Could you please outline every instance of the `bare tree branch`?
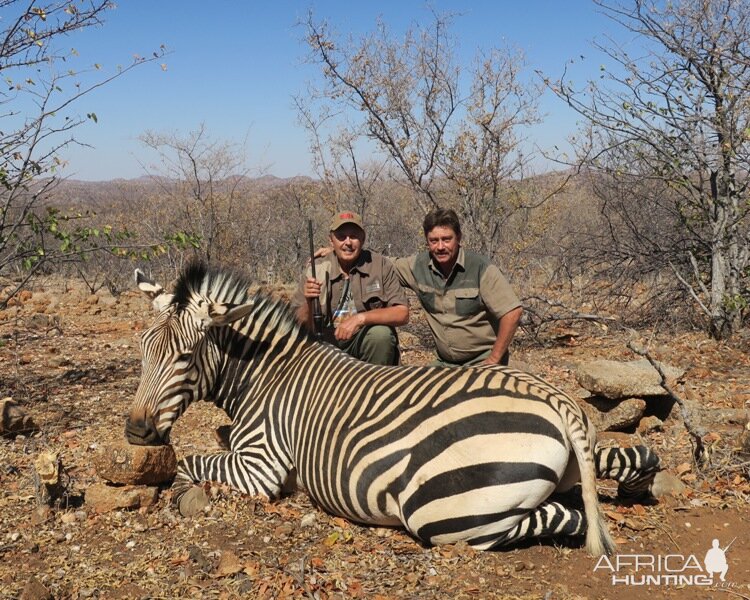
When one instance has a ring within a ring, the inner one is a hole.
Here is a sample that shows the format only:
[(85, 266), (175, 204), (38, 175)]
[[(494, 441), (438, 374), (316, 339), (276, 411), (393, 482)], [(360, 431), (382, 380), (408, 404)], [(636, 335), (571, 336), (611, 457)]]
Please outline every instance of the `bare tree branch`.
[(670, 385), (662, 367), (651, 355), (647, 349), (636, 346), (631, 340), (627, 345), (630, 350), (637, 354), (646, 358), (653, 367), (659, 373), (660, 379), (659, 384), (667, 393), (679, 406), (684, 425), (690, 436), (694, 445), (693, 459), (698, 467), (704, 467), (707, 457), (702, 439), (708, 432), (700, 425), (695, 422), (695, 418), (692, 411), (688, 406), (686, 402)]

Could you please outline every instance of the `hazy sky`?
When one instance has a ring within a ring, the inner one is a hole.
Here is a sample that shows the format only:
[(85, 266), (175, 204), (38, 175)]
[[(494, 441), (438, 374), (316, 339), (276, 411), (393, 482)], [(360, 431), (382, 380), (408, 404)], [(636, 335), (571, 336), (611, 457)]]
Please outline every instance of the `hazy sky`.
[[(378, 16), (396, 33), (432, 18), (426, 3), (405, 0), (372, 2), (327, 0), (309, 3), (278, 0), (273, 2), (182, 0), (121, 0), (101, 28), (88, 30), (64, 40), (77, 50), (84, 64), (101, 63), (103, 73), (113, 72), (117, 64), (127, 64), (133, 54), (147, 55), (164, 43), (170, 52), (164, 59), (166, 71), (157, 64), (144, 65), (83, 99), (76, 109), (81, 113), (95, 112), (99, 121), (80, 128), (76, 136), (93, 147), (67, 149), (67, 176), (89, 180), (140, 177), (152, 159), (137, 138), (146, 130), (186, 133), (204, 123), (212, 138), (246, 144), (248, 167), (282, 177), (312, 173), (305, 131), (298, 124), (291, 96), (305, 89), (305, 83), (319, 75), (313, 66), (304, 63), (303, 29), (295, 24), (312, 8), (317, 19), (326, 19), (338, 33), (359, 35), (372, 29)], [(601, 60), (591, 48), (591, 39), (601, 39), (613, 26), (589, 0), (512, 0), (462, 1), (434, 0), (430, 5), (438, 12), (459, 12), (454, 28), (463, 64), (469, 64), (477, 50), (510, 45), (525, 51), (530, 73), (538, 69), (555, 78), (561, 74), (567, 59), (587, 56), (584, 63), (594, 76)], [(540, 106), (547, 115), (544, 124), (529, 131), (529, 137), (545, 148), (565, 139), (575, 129), (576, 117), (563, 103), (546, 93)]]

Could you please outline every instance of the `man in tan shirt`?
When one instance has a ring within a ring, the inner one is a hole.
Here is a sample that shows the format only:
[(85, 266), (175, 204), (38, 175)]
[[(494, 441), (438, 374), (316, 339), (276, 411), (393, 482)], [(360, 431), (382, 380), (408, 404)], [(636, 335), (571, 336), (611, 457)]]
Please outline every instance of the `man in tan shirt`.
[(309, 267), (292, 301), (292, 306), (296, 308), (297, 319), (312, 331), (313, 327), (312, 305), (315, 299), (319, 299), (324, 319), (323, 339), (332, 343), (356, 358), (375, 364), (394, 365), (399, 363), (398, 341), (394, 327), (406, 324), (409, 318), (408, 303), (393, 264), (382, 255), (363, 249), (365, 233), (360, 216), (350, 210), (335, 215), (330, 226), (330, 237), (333, 253), (315, 260), (316, 278), (312, 278), (312, 269)]
[(396, 259), (394, 264), (398, 272), (401, 284), (415, 292), (424, 310), (435, 341), (438, 358), (433, 364), (451, 366), (478, 364), (508, 364), (508, 349), (521, 318), (522, 308), (519, 300), (501, 271), (487, 258), (462, 248), (460, 223), (454, 210), (437, 209), (426, 215), (423, 224), (428, 250), (407, 258)]

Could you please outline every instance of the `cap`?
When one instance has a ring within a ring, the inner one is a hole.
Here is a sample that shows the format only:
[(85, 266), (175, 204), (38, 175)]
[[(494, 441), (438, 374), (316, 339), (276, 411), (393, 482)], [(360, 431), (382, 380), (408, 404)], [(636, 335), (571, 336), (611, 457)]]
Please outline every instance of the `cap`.
[(329, 230), (334, 231), (343, 225), (349, 223), (351, 223), (357, 226), (364, 231), (361, 217), (357, 213), (350, 211), (345, 211), (334, 215), (334, 216), (331, 222)]

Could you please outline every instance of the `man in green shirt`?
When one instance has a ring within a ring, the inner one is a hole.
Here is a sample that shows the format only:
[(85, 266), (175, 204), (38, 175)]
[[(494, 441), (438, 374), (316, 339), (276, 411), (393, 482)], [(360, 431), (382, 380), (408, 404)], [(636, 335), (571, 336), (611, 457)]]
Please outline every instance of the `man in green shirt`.
[(424, 310), (435, 341), (438, 358), (433, 364), (451, 366), (483, 364), (508, 364), (508, 349), (520, 321), (522, 313), (521, 303), (501, 271), (487, 258), (461, 247), (461, 231), (459, 219), (453, 210), (437, 209), (426, 215), (423, 225), (428, 250), (409, 257), (396, 259), (394, 263), (401, 283), (415, 292)]
[(312, 331), (313, 325), (312, 305), (315, 299), (319, 299), (324, 319), (323, 339), (332, 343), (356, 358), (373, 364), (394, 365), (399, 363), (398, 341), (394, 327), (408, 323), (408, 302), (392, 263), (382, 255), (364, 249), (365, 233), (360, 216), (350, 211), (345, 211), (335, 215), (330, 226), (329, 238), (333, 249), (332, 253), (316, 260), (316, 279), (309, 266), (292, 301), (292, 306), (296, 308), (297, 319)]

